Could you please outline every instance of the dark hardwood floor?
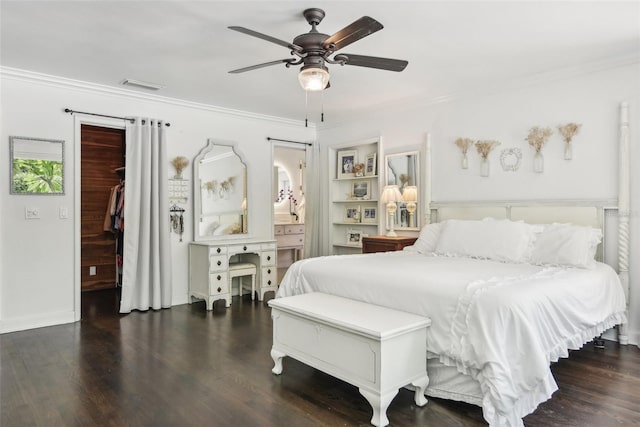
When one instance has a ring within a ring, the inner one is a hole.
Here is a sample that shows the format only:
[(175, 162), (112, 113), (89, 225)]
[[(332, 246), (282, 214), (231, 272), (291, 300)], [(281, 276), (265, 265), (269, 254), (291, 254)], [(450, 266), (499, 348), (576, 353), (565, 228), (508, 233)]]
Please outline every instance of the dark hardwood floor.
[[(0, 423), (2, 427), (25, 426), (335, 426), (368, 426), (372, 411), (356, 388), (288, 358), (284, 362), (284, 373), (279, 376), (271, 375), (272, 361), (269, 355), (272, 340), (270, 310), (264, 303), (235, 297), (229, 310), (217, 304), (214, 313), (206, 312), (203, 302), (180, 306), (157, 312), (117, 314), (118, 296), (112, 290), (83, 293), (83, 320), (77, 323), (0, 335)], [(552, 367), (560, 389), (525, 420), (525, 426), (640, 426), (640, 349), (608, 342), (606, 350), (598, 350), (589, 344)], [(411, 392), (402, 389), (391, 405), (387, 413), (392, 426), (485, 426), (480, 407), (432, 398), (424, 408), (415, 407)]]

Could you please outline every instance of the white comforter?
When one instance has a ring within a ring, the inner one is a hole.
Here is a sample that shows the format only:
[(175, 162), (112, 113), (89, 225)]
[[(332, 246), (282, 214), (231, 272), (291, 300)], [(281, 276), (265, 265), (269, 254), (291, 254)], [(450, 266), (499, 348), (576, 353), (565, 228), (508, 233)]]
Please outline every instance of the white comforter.
[(410, 252), (394, 252), (374, 254), (320, 257), (299, 261), (290, 267), (277, 293), (277, 298), (311, 292), (324, 292), (426, 316), (433, 320), (428, 332), (429, 358), (437, 357), (440, 361), (477, 380), (481, 387), (484, 418), (493, 426), (523, 426), (521, 418), (531, 412), (557, 389), (549, 367), (551, 362), (568, 355), (568, 349), (576, 349), (603, 331), (625, 321), (625, 296), (617, 275), (609, 266), (601, 263), (591, 270), (502, 263), (484, 260), (428, 256)]

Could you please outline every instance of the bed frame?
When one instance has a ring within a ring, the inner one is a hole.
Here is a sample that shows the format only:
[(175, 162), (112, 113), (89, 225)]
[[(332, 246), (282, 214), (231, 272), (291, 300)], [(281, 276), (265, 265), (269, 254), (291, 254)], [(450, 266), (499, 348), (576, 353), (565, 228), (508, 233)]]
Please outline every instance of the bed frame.
[[(546, 223), (561, 222), (600, 228), (603, 233), (603, 240), (596, 255), (597, 259), (611, 265), (617, 269), (626, 297), (626, 313), (628, 317), (630, 287), (629, 282), (629, 258), (630, 254), (629, 229), (630, 210), (629, 175), (630, 158), (629, 153), (629, 126), (628, 103), (620, 103), (619, 138), (619, 167), (618, 196), (617, 200), (563, 200), (509, 201), (475, 201), (429, 202), (430, 215), (426, 222), (438, 222), (450, 219), (461, 219), (474, 220), (490, 217), (500, 219), (523, 220), (528, 223)], [(618, 325), (618, 339), (621, 344), (628, 344), (628, 324)], [(607, 238), (611, 233), (606, 231), (615, 232), (617, 228), (617, 239)]]

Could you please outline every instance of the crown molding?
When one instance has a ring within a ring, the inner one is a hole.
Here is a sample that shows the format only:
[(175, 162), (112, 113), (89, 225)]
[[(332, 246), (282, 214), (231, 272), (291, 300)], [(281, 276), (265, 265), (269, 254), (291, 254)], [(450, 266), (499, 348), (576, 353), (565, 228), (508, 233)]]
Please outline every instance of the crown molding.
[[(99, 94), (160, 103), (238, 117), (257, 120), (274, 122), (295, 127), (305, 127), (304, 121), (288, 119), (280, 117), (266, 115), (239, 110), (230, 109), (218, 106), (151, 94), (95, 83), (78, 80), (20, 69), (0, 65), (0, 77), (8, 79), (41, 84), (48, 86), (82, 91)], [(315, 128), (315, 123), (309, 123), (309, 128)]]

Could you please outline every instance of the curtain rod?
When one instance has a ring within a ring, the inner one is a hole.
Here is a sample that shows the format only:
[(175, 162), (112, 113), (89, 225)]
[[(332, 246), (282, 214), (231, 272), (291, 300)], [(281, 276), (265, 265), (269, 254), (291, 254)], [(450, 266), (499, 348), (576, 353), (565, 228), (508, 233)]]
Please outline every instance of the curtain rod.
[[(124, 120), (132, 123), (136, 122), (134, 118), (127, 117), (123, 117), (107, 115), (95, 113), (85, 112), (73, 110), (66, 108), (65, 107), (64, 112), (69, 114), (72, 115), (76, 113), (95, 116), (110, 118)], [(165, 126), (169, 127), (171, 123), (165, 123)], [(144, 120), (143, 123), (144, 125)]]
[(312, 143), (302, 142), (290, 140), (281, 139), (275, 138), (267, 137), (267, 140), (270, 141), (288, 142), (291, 143), (301, 144), (309, 146), (310, 146), (314, 145)]

